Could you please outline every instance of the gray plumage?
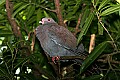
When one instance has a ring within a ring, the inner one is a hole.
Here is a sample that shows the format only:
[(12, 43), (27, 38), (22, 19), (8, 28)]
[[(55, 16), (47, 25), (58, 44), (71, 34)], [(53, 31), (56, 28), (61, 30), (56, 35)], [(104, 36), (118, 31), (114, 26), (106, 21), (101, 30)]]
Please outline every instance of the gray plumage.
[[(58, 25), (52, 18), (43, 18), (42, 21), (39, 21), (43, 24), (42, 25), (37, 27), (36, 30), (36, 35), (39, 40), (42, 47), (45, 52), (51, 56), (49, 57), (58, 56), (75, 56), (76, 54), (75, 55), (76, 50), (77, 46), (76, 48), (77, 44), (76, 39), (74, 35), (67, 29), (63, 27)], [(80, 48), (84, 50), (80, 50), (83, 51), (85, 50), (82, 48), (84, 46), (82, 45), (80, 46), (82, 47)]]
[[(43, 18), (42, 21), (39, 22), (43, 24), (39, 26), (36, 29), (36, 36), (40, 42), (41, 45), (44, 51), (51, 57), (60, 56), (60, 57), (63, 56), (75, 56), (82, 55), (86, 56), (89, 54), (85, 53), (85, 52), (83, 44), (80, 44), (77, 48), (77, 40), (73, 34), (67, 29), (59, 25), (51, 18)], [(79, 62), (77, 63), (82, 64), (83, 60), (77, 59), (75, 59), (71, 61)], [(96, 74), (96, 72), (99, 73), (97, 70), (99, 69), (97, 68), (95, 68), (92, 66), (91, 70), (95, 72)], [(89, 69), (88, 72), (90, 72)]]

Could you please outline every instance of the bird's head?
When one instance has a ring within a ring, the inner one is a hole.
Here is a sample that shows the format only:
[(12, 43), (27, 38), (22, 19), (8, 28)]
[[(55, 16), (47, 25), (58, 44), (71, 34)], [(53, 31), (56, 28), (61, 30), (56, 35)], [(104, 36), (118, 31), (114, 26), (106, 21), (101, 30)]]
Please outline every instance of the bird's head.
[(53, 23), (57, 23), (51, 18), (42, 18), (41, 22), (40, 20), (39, 23), (44, 24)]

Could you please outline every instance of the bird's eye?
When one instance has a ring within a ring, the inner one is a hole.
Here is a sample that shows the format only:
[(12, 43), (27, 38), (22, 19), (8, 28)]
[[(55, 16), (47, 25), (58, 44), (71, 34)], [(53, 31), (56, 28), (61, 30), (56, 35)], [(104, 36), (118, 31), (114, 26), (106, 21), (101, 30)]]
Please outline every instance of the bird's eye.
[(50, 21), (50, 19), (47, 20)]

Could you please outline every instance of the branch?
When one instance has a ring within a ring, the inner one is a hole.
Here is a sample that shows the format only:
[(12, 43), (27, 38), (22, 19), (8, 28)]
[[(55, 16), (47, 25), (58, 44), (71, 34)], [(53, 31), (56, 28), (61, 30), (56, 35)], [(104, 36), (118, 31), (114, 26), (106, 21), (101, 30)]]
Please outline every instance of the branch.
[(120, 53), (120, 51), (117, 51), (109, 54), (105, 54), (101, 56), (101, 58), (109, 56), (112, 56)]
[(80, 14), (78, 19), (77, 24), (76, 26), (74, 35), (75, 35), (79, 32), (80, 32), (79, 28), (80, 22), (81, 24), (81, 19), (82, 15)]
[[(8, 0), (6, 0), (6, 6), (7, 16), (11, 26), (13, 33), (15, 36), (16, 37), (20, 39), (20, 40), (24, 40), (22, 39), (22, 35), (20, 29), (20, 28), (14, 18), (12, 18), (12, 13), (13, 7), (11, 5), (13, 4)], [(41, 73), (48, 77), (52, 80), (54, 79), (50, 76), (48, 75), (50, 74), (48, 74), (44, 71), (40, 69), (39, 69), (38, 65), (34, 65), (35, 70), (34, 70), (37, 74), (38, 70), (40, 72), (39, 75)], [(31, 54), (31, 53), (28, 45), (26, 48), (21, 41), (21, 45), (20, 43), (21, 47), (22, 49), (23, 47), (22, 52), (27, 54), (25, 55), (28, 56)], [(33, 34), (34, 39), (33, 37), (32, 45), (33, 43), (32, 48), (32, 52), (34, 48), (35, 37)], [(29, 35), (28, 37), (30, 37)], [(28, 62), (29, 64), (29, 61)], [(36, 75), (36, 74), (35, 73), (35, 75)]]
[(56, 12), (56, 10), (52, 10), (48, 8), (41, 6), (40, 7), (42, 8), (49, 11), (57, 13)]
[(66, 24), (65, 26), (64, 22), (61, 11), (60, 6), (60, 1), (58, 0), (54, 0), (55, 6), (56, 8), (56, 12), (59, 22), (60, 25), (66, 27)]
[(95, 43), (95, 34), (92, 34), (91, 36), (89, 49), (89, 53), (92, 53), (90, 52), (94, 49)]
[(114, 52), (109, 54), (105, 54), (100, 57), (105, 59), (98, 59), (97, 61), (103, 62), (104, 63), (108, 63), (108, 62), (116, 64), (120, 64), (120, 61), (116, 61), (112, 59), (112, 56), (120, 53), (120, 51), (116, 51), (118, 52)]
[(8, 0), (6, 0), (6, 6), (7, 16), (12, 28), (13, 34), (21, 40), (22, 40), (22, 36), (20, 30), (20, 28), (17, 24), (15, 20), (15, 19), (12, 18), (12, 13), (13, 7), (11, 5), (13, 4)]

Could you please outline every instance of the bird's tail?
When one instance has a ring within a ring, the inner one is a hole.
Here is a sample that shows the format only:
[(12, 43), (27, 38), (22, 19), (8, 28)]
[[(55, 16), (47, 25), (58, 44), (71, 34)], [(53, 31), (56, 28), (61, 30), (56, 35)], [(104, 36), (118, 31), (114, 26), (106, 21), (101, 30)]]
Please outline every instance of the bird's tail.
[[(86, 52), (82, 43), (78, 46), (78, 47), (75, 52), (75, 54), (81, 56), (81, 58), (80, 59), (76, 59), (73, 61), (78, 63), (77, 64), (81, 66), (82, 64), (89, 54), (87, 51)], [(100, 74), (103, 72), (101, 71), (99, 66), (98, 68), (98, 62), (94, 62), (86, 69), (85, 74), (87, 75)]]

